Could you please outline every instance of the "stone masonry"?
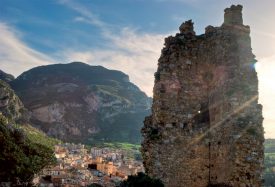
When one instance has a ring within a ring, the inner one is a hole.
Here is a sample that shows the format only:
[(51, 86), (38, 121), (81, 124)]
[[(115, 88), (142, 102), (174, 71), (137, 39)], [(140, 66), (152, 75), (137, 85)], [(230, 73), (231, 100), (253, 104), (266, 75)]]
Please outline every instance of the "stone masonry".
[(264, 140), (262, 122), (262, 107), (258, 102), (258, 79), (254, 66), (256, 61), (251, 48), (250, 27), (243, 25), (241, 5), (233, 5), (229, 8), (225, 9), (224, 22), (220, 27), (207, 26), (203, 35), (196, 35), (193, 29), (193, 24), (191, 20), (187, 21), (180, 26), (180, 33), (165, 39), (165, 46), (159, 59), (158, 67), (155, 78), (152, 112), (151, 116), (146, 117), (142, 131), (143, 136), (142, 151), (146, 171), (150, 176), (161, 179), (167, 187), (204, 187), (211, 186), (258, 187), (262, 186), (262, 178), (264, 151), (263, 144)]

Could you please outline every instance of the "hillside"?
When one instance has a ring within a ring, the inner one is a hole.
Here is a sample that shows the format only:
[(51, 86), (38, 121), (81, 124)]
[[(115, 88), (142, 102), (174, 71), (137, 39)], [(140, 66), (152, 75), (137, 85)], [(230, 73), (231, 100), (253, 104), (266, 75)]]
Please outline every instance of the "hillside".
[(3, 72), (5, 71), (0, 70), (0, 79), (5, 82), (9, 82), (15, 79), (13, 75)]
[(32, 127), (28, 123), (28, 111), (24, 107), (21, 101), (15, 94), (8, 84), (0, 80), (0, 151), (1, 149), (0, 158), (0, 182), (9, 182), (17, 185), (24, 182), (30, 183), (34, 175), (47, 165), (55, 162), (55, 158), (53, 154), (53, 145), (59, 142), (59, 141), (49, 138), (43, 133)]
[(74, 62), (69, 64), (57, 64), (37, 67), (25, 72), (10, 83), (12, 87), (17, 93), (27, 109), (31, 111), (31, 122), (50, 136), (66, 141), (81, 142), (86, 143), (102, 141), (115, 141), (137, 143), (141, 141), (140, 130), (144, 117), (150, 113), (151, 99), (135, 85), (129, 81), (129, 77), (120, 71), (110, 70), (100, 66), (92, 66), (79, 62)]

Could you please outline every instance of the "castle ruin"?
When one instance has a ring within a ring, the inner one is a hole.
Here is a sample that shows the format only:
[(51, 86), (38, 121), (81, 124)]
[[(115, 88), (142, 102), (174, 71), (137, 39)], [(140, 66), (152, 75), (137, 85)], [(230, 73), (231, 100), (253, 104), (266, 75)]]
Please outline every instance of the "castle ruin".
[(180, 26), (180, 33), (165, 39), (165, 46), (159, 59), (158, 68), (155, 74), (155, 80), (152, 110), (152, 115), (145, 119), (142, 131), (144, 139), (142, 146), (142, 153), (146, 171), (150, 176), (161, 179), (167, 187), (205, 187), (209, 186), (258, 187), (262, 186), (262, 177), (264, 153), (263, 144), (264, 140), (262, 122), (262, 107), (258, 102), (258, 79), (254, 66), (256, 61), (251, 48), (250, 27), (243, 25), (241, 5), (233, 5), (229, 8), (225, 9), (224, 22), (220, 27), (207, 26), (203, 35), (196, 35), (193, 29), (193, 24), (191, 20), (187, 21)]

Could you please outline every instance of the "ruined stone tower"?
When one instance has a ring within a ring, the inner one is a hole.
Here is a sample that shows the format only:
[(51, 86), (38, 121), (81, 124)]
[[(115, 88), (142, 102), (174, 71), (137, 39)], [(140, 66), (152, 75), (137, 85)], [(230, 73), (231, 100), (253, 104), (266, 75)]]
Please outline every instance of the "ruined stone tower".
[(193, 24), (191, 20), (184, 23), (179, 27), (180, 33), (165, 39), (165, 46), (159, 59), (158, 69), (155, 75), (155, 81), (152, 111), (152, 116), (146, 117), (142, 131), (144, 138), (142, 150), (146, 172), (153, 177), (160, 178), (167, 187), (196, 187), (219, 186), (246, 187), (259, 187), (262, 183), (263, 160), (264, 156), (263, 147), (262, 106), (258, 102), (258, 80), (254, 65), (256, 61), (251, 49), (250, 30), (249, 26), (243, 25), (241, 5), (233, 6), (225, 9), (224, 22), (221, 27), (207, 26), (203, 35), (196, 35), (193, 29)]

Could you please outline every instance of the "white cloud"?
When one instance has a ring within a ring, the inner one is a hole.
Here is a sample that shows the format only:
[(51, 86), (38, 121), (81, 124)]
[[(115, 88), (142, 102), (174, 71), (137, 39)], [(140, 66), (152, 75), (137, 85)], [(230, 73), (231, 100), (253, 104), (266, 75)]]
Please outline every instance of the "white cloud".
[(79, 17), (75, 17), (73, 20), (73, 21), (78, 22), (85, 22), (86, 19), (84, 17), (78, 16)]
[(18, 32), (6, 24), (1, 22), (0, 23), (0, 36), (1, 34), (0, 41), (0, 60), (1, 64), (0, 65), (0, 69), (16, 76), (25, 71), (36, 66), (48, 64), (52, 62), (53, 62), (49, 57), (37, 51), (32, 49), (29, 47), (23, 42), (22, 42), (18, 36)]
[(130, 80), (137, 85), (150, 96), (152, 96), (152, 91), (154, 80), (154, 73), (157, 68), (157, 64), (164, 41), (164, 37), (169, 34), (157, 34), (139, 33), (136, 29), (125, 27), (117, 29), (113, 26), (104, 22), (89, 9), (73, 0), (60, 0), (59, 2), (69, 8), (76, 12), (81, 16), (74, 18), (73, 21), (82, 22), (100, 28), (102, 32), (102, 37), (106, 39), (107, 48), (103, 49), (90, 49), (83, 51), (79, 51), (72, 49), (68, 49), (62, 53), (65, 57), (66, 61), (82, 61), (94, 65), (100, 65), (112, 69), (121, 70), (130, 76)]
[(83, 17), (78, 17), (73, 20), (78, 21), (80, 21), (88, 23), (102, 29), (102, 31), (106, 31), (107, 33), (108, 29), (107, 31), (108, 24), (107, 24), (100, 19), (96, 14), (91, 11), (93, 10), (88, 9), (84, 6), (80, 4), (75, 1), (71, 0), (59, 0), (58, 2), (63, 5), (64, 5), (78, 13)]
[(163, 43), (164, 38), (168, 34), (139, 34), (129, 28), (124, 28), (119, 34), (115, 35), (109, 35), (108, 37), (110, 41), (108, 49), (92, 49), (84, 51), (80, 51), (70, 50), (64, 52), (64, 56), (66, 56), (66, 60), (75, 61), (82, 61), (88, 63), (92, 65), (101, 65), (108, 68), (113, 69), (120, 70), (131, 76), (130, 77), (131, 81), (137, 85), (150, 96), (152, 96), (152, 91), (154, 80), (154, 73), (157, 68), (158, 59), (164, 42)]

